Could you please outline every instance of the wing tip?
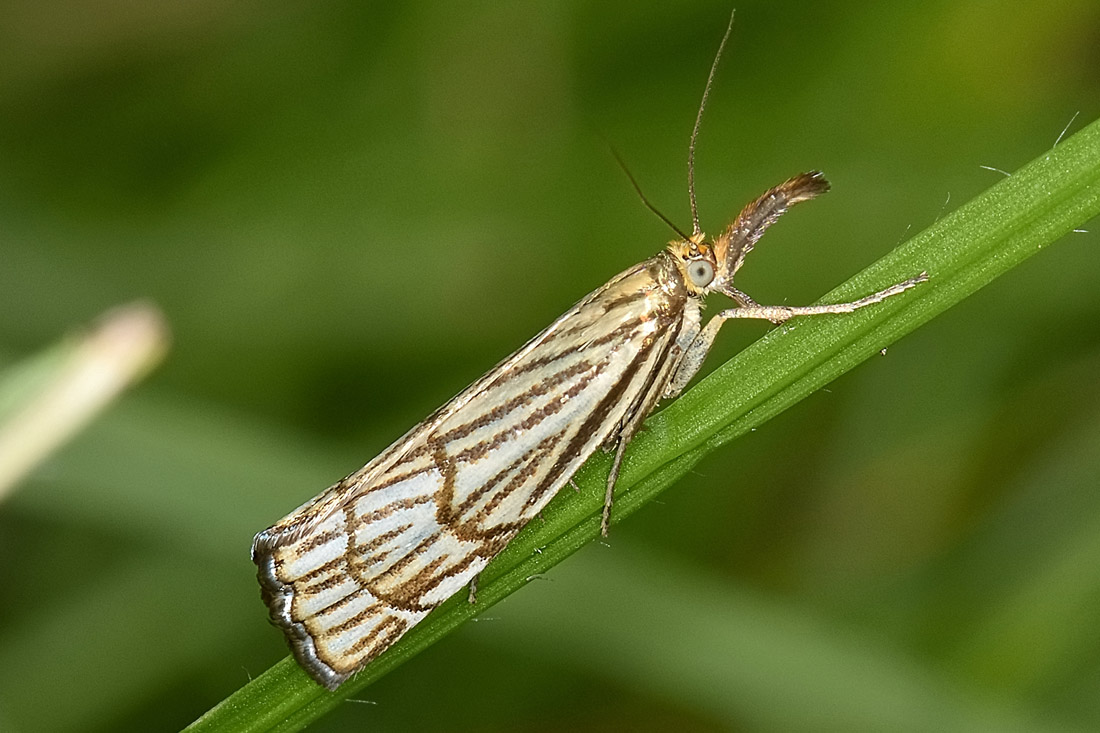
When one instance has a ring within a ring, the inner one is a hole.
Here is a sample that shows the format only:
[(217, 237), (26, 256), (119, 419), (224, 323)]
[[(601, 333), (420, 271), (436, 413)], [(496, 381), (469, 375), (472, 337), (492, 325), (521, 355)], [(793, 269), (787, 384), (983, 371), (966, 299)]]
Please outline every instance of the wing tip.
[(261, 586), (261, 597), (268, 608), (271, 622), (282, 630), (294, 657), (300, 666), (313, 681), (330, 691), (334, 691), (355, 672), (340, 672), (319, 658), (312, 636), (303, 623), (292, 620), (291, 609), (294, 592), (292, 587), (277, 578), (271, 548), (266, 545), (265, 532), (260, 532), (253, 541), (252, 558), (258, 569), (257, 575)]

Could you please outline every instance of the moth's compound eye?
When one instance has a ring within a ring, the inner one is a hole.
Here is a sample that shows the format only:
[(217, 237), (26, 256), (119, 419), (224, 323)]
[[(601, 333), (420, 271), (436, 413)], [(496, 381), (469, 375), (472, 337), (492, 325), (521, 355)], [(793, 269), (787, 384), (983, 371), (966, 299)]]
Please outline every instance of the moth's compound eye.
[(714, 278), (714, 270), (712, 265), (706, 260), (697, 260), (688, 264), (687, 268), (688, 274), (692, 282), (696, 287), (701, 288), (710, 284)]

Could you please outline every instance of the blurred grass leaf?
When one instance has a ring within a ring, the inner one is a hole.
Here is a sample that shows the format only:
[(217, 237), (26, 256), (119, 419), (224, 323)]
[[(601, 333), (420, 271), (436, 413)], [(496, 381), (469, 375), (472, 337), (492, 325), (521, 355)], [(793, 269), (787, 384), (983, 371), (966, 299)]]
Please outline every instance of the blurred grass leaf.
[(160, 311), (150, 304), (135, 303), (107, 312), (87, 333), (66, 339), (42, 353), (10, 368), (0, 375), (0, 498), (38, 463), (79, 430), (131, 383), (141, 378), (161, 360), (168, 346), (168, 330)]
[[(1059, 722), (1024, 706), (1008, 707), (982, 686), (953, 683), (888, 639), (871, 639), (861, 631), (800, 606), (638, 547), (622, 547), (617, 541), (615, 553), (584, 553), (555, 573), (558, 587), (528, 591), (509, 601), (509, 617), (539, 616), (555, 620), (543, 634), (531, 635), (529, 625), (504, 618), (478, 639), (501, 648), (520, 646), (548, 660), (560, 659), (627, 687), (670, 698), (718, 720), (742, 720), (749, 730), (952, 731), (1040, 732), (1068, 730)], [(601, 598), (595, 608), (576, 603), (575, 598)], [(669, 624), (671, 618), (690, 619), (690, 623)], [(804, 702), (796, 706), (784, 703), (793, 698)], [(615, 623), (626, 616), (636, 623)]]

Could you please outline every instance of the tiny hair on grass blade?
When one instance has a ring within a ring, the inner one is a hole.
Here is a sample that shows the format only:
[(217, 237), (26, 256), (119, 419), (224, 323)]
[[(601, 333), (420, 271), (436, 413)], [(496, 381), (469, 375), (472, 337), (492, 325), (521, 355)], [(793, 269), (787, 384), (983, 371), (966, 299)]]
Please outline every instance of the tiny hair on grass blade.
[[(927, 278), (923, 273), (850, 302), (803, 307), (761, 305), (735, 287), (733, 278), (762, 234), (792, 206), (828, 191), (828, 183), (820, 172), (801, 173), (772, 188), (748, 204), (722, 233), (710, 238), (699, 228), (694, 183), (694, 151), (703, 109), (732, 26), (732, 15), (706, 83), (689, 146), (689, 194), (693, 223), (691, 235), (679, 235), (656, 255), (622, 272), (585, 297), (536, 336), (365, 465), (254, 537), (252, 555), (272, 621), (283, 630), (298, 662), (321, 685), (333, 690), (389, 647), (441, 603), (468, 586), (474, 603), (477, 575), (566, 484), (591, 455), (603, 447), (613, 452), (601, 519), (601, 534), (608, 535), (616, 481), (627, 445), (660, 400), (677, 397), (700, 368), (724, 321), (739, 318), (763, 319), (778, 324), (795, 317), (848, 313), (898, 295)], [(712, 293), (726, 296), (735, 304), (702, 323), (703, 300)]]

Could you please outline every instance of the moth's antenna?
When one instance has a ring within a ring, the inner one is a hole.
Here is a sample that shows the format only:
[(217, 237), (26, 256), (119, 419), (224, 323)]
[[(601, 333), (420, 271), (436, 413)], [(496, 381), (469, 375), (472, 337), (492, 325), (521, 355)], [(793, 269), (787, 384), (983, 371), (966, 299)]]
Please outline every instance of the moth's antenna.
[(647, 198), (642, 191), (638, 183), (633, 175), (614, 146), (605, 140), (611, 152), (619, 165), (630, 181), (636, 193), (647, 208), (658, 217), (681, 238), (685, 241), (690, 240), (674, 223), (654, 206)]
[(696, 236), (701, 233), (697, 205), (695, 189), (694, 161), (695, 157), (695, 147), (703, 113), (706, 106), (715, 75), (726, 44), (730, 36), (734, 21), (735, 9), (731, 14), (728, 25), (710, 70), (690, 140), (689, 147), (688, 173), (689, 185), (689, 195), (693, 227), (693, 232)]

